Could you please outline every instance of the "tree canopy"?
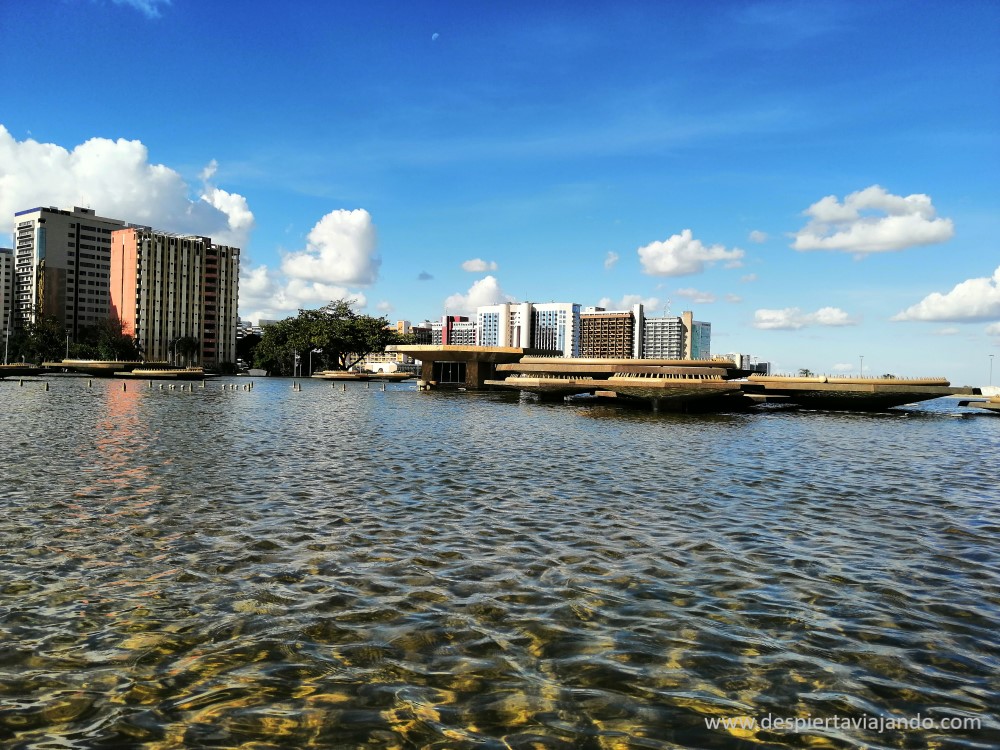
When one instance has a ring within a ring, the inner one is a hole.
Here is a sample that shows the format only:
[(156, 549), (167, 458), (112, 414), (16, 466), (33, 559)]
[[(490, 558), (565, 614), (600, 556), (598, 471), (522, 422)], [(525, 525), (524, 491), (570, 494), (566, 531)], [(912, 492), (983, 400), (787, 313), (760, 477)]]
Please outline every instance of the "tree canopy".
[(313, 351), (312, 360), (313, 369), (348, 370), (370, 353), (383, 351), (390, 344), (401, 343), (401, 339), (394, 330), (388, 328), (386, 316), (376, 317), (356, 312), (348, 300), (340, 299), (317, 310), (300, 310), (297, 316), (266, 326), (254, 352), (255, 367), (269, 370), (272, 374), (289, 375), (295, 373), (295, 354), (299, 355), (304, 370), (308, 369), (309, 352)]

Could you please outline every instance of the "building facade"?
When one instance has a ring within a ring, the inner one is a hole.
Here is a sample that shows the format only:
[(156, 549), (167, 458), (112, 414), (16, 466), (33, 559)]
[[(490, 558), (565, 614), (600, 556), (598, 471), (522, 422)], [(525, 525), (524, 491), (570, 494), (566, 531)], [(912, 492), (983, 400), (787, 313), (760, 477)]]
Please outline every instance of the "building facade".
[(532, 305), (528, 303), (502, 303), (496, 305), (477, 307), (477, 339), (481, 345), (503, 347), (530, 347)]
[[(240, 249), (215, 244), (207, 237), (174, 234), (134, 227), (112, 232), (110, 294), (112, 311), (122, 322), (125, 332), (134, 335), (146, 359), (175, 363), (213, 365), (236, 362), (237, 310)], [(190, 355), (178, 354), (178, 342), (182, 338), (196, 341), (196, 351)]]
[(77, 341), (82, 329), (96, 324), (109, 317), (109, 284), (111, 240), (112, 232), (127, 226), (125, 221), (97, 216), (93, 209), (76, 207), (72, 211), (49, 207), (37, 207), (15, 213), (14, 220), (15, 267), (13, 281), (15, 303), (13, 317), (15, 328), (34, 320), (37, 311), (57, 319), (64, 328), (71, 341)]
[(636, 330), (635, 319), (631, 311), (609, 311), (597, 308), (583, 310), (580, 315), (580, 356), (584, 358), (632, 358)]
[(431, 344), (439, 345), (473, 346), (477, 344), (476, 323), (465, 316), (446, 316), (431, 324)]
[(711, 323), (694, 321), (692, 311), (684, 311), (681, 316), (648, 317), (644, 318), (642, 338), (642, 357), (646, 359), (711, 359)]
[(14, 302), (13, 298), (14, 280), (14, 253), (12, 248), (0, 248), (0, 312), (2, 312), (2, 319), (0, 319), (0, 342), (4, 347), (4, 363), (7, 364), (7, 358), (9, 338), (13, 324), (13, 318)]

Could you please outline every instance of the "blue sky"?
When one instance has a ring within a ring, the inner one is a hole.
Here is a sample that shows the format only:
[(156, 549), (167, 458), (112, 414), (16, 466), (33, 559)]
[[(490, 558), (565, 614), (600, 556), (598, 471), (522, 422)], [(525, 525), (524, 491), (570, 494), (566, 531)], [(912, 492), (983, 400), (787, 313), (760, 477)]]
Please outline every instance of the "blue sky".
[(101, 214), (206, 235), (242, 246), (241, 314), (276, 318), (350, 294), (370, 312), (414, 321), (505, 299), (617, 305), (643, 300), (653, 312), (690, 310), (713, 325), (713, 353), (740, 351), (774, 362), (781, 371), (857, 372), (863, 355), (866, 374), (946, 375), (959, 384), (987, 384), (990, 354), (1000, 350), (1000, 54), (996, 40), (1000, 3), (978, 2), (360, 3), (205, 3), (192, 0), (66, 0), (0, 5), (0, 26), (10, 31), (0, 49), (0, 82), (7, 93), (0, 111), (0, 228), (8, 245), (13, 211), (37, 205), (90, 205)]

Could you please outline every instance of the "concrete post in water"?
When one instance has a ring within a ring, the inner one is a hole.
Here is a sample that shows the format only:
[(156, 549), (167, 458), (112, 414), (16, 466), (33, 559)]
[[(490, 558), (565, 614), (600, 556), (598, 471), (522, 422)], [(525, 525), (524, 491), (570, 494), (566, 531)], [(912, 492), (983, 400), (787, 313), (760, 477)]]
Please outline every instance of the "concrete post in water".
[(123, 380), (122, 387), (122, 391), (124, 392), (126, 391), (127, 383), (124, 381)]
[(44, 390), (47, 391), (49, 390), (49, 383), (46, 381), (44, 385)]
[(385, 392), (386, 390), (386, 384), (384, 383), (382, 383), (382, 389), (381, 387), (382, 392)]
[(23, 378), (19, 378), (19, 386), (23, 386)]
[(344, 382), (343, 385), (343, 392), (346, 392), (346, 382)]
[(370, 382), (366, 381), (366, 389), (370, 389)]
[(149, 380), (148, 383), (148, 388), (151, 389), (152, 389), (152, 380)]
[(91, 388), (92, 386), (92, 379), (88, 379), (88, 388)]

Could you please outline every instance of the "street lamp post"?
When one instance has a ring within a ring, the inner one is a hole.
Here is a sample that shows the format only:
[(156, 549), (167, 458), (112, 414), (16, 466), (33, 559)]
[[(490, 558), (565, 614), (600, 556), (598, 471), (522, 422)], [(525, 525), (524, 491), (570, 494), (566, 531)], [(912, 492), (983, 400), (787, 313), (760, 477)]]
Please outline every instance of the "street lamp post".
[(864, 356), (859, 354), (860, 358), (860, 374), (862, 378), (863, 376), (863, 364)]
[(989, 374), (989, 385), (992, 386), (992, 380), (993, 364), (994, 354), (990, 354), (989, 357), (990, 361)]

